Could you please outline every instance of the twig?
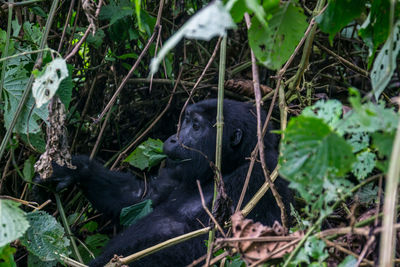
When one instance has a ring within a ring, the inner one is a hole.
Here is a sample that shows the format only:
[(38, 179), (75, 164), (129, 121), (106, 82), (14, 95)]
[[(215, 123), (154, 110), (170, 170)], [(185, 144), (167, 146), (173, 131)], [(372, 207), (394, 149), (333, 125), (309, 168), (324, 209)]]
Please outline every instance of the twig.
[(149, 40), (133, 66), (123, 80), (118, 88), (105, 108), (99, 116), (99, 118), (94, 122), (96, 123), (100, 121), (104, 116), (107, 111), (113, 106), (117, 98), (128, 80), (139, 65), (139, 64), (150, 47), (151, 44), (154, 40), (158, 31), (158, 27), (160, 27), (160, 23), (162, 12), (162, 11), (164, 0), (161, 0), (159, 8), (157, 17), (157, 21), (154, 28), (153, 33)]
[(61, 38), (59, 42), (59, 46), (57, 51), (60, 52), (61, 50), (62, 44), (65, 36), (66, 30), (69, 25), (69, 21), (71, 17), (72, 13), (72, 10), (75, 3), (75, 0), (72, 0), (70, 4), (70, 5), (67, 17), (63, 30)]
[[(333, 247), (338, 250), (347, 254), (350, 255), (354, 256), (356, 258), (360, 258), (360, 256), (353, 252), (331, 241), (324, 238), (321, 238), (327, 245)], [(370, 266), (374, 266), (374, 263), (371, 261), (366, 259), (362, 259), (362, 261)]]
[[(272, 100), (267, 115), (266, 120), (263, 127), (263, 136), (265, 135), (267, 128), (277, 96), (278, 91), (280, 87), (283, 76), (292, 62), (296, 54), (297, 54), (304, 42), (311, 29), (311, 25), (310, 24), (303, 37), (295, 49), (295, 50), (291, 56), (282, 69), (278, 72), (277, 79), (277, 84), (273, 94)], [(246, 178), (244, 185), (248, 185), (249, 181), (253, 168), (255, 160), (255, 156), (258, 152), (258, 144), (257, 144), (251, 154), (251, 160)], [(243, 186), (242, 192), (235, 211), (239, 211), (241, 207), (247, 188), (247, 186)], [(261, 190), (258, 191), (257, 194), (261, 194), (261, 196), (256, 198), (261, 199), (262, 195), (264, 195), (266, 191), (269, 187), (263, 185), (265, 191)]]
[[(269, 184), (273, 195), (281, 211), (281, 219), (283, 228), (286, 233), (288, 229), (287, 219), (285, 206), (280, 195), (277, 190), (269, 175), (267, 167), (266, 168), (264, 149), (264, 139), (262, 134), (261, 123), (261, 113), (260, 109), (261, 103), (261, 95), (258, 70), (256, 63), (256, 59), (253, 50), (251, 49), (252, 72), (253, 76), (254, 96), (255, 94), (257, 117), (257, 132), (259, 153), (262, 169), (266, 180)], [(251, 24), (249, 15), (246, 11), (245, 18), (248, 30)]]
[(92, 28), (92, 25), (89, 25), (85, 32), (83, 36), (80, 40), (75, 46), (73, 49), (65, 58), (65, 59), (68, 63), (69, 61), (77, 52), (81, 46), (82, 44), (86, 39), (90, 32)]
[(316, 45), (330, 55), (352, 70), (364, 76), (364, 77), (368, 77), (369, 76), (369, 72), (357, 66), (340, 56), (335, 53), (318, 42), (316, 42)]
[(199, 180), (196, 180), (197, 184), (201, 199), (202, 206), (203, 208), (214, 223), (222, 235), (226, 238), (226, 236), (222, 228), (219, 224), (218, 222), (212, 214), (207, 207), (205, 203), (203, 192), (201, 187), (200, 182)]
[(120, 258), (120, 262), (123, 264), (127, 264), (135, 260), (137, 260), (143, 257), (156, 252), (160, 250), (171, 246), (182, 242), (198, 236), (205, 234), (210, 231), (210, 227), (207, 227), (176, 237), (160, 243), (138, 252), (126, 257), (122, 258)]
[[(177, 132), (177, 136), (179, 139), (179, 134), (180, 130), (182, 117), (184, 112), (196, 89), (202, 80), (205, 74), (211, 65), (215, 58), (221, 42), (221, 38), (219, 38), (217, 43), (211, 56), (207, 64), (203, 70), (200, 76), (194, 84), (192, 89), (190, 92), (189, 96), (185, 102), (185, 103), (181, 111), (178, 122)], [(182, 83), (183, 85), (183, 80)]]
[(266, 261), (272, 257), (274, 255), (281, 252), (282, 251), (292, 246), (293, 246), (301, 240), (298, 238), (295, 240), (294, 240), (287, 244), (281, 247), (280, 248), (273, 251), (269, 254), (251, 265), (251, 267), (259, 266), (262, 263)]
[(172, 92), (171, 93), (169, 100), (165, 108), (164, 109), (142, 134), (133, 142), (123, 151), (119, 154), (117, 158), (111, 167), (112, 171), (117, 165), (123, 156), (131, 150), (138, 142), (142, 140), (143, 137), (147, 135), (147, 134), (154, 126), (164, 115), (169, 108), (171, 104), (174, 95), (178, 84), (180, 80), (182, 72), (182, 67), (179, 73), (178, 77)]

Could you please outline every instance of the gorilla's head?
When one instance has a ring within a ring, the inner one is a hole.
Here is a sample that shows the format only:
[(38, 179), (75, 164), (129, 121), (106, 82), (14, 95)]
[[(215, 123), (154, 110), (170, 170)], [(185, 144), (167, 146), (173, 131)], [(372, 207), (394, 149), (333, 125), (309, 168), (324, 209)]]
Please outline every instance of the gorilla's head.
[[(199, 102), (188, 107), (185, 112), (179, 136), (175, 134), (169, 137), (164, 144), (164, 153), (168, 156), (167, 161), (166, 168), (174, 172), (174, 176), (179, 180), (193, 184), (195, 180), (205, 181), (210, 179), (214, 176), (209, 162), (215, 162), (217, 99), (211, 99)], [(224, 100), (224, 122), (222, 146), (222, 175), (227, 174), (233, 171), (242, 165), (246, 163), (246, 158), (249, 157), (257, 142), (257, 131), (256, 112), (254, 106), (250, 104), (231, 100)], [(266, 149), (272, 149), (276, 150), (278, 140), (276, 136), (268, 133), (265, 138)], [(276, 163), (276, 158), (274, 159), (266, 159), (268, 163), (270, 160), (274, 166)], [(265, 114), (262, 110), (262, 122), (265, 122)]]

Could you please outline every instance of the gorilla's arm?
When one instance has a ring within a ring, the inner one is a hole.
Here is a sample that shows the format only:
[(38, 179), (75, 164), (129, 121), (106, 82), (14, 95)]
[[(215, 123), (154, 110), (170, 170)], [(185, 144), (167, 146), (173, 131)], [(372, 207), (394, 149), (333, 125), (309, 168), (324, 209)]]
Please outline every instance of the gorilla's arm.
[(74, 156), (72, 162), (77, 168), (74, 170), (53, 164), (53, 176), (47, 181), (41, 182), (41, 184), (55, 186), (55, 190), (59, 191), (72, 185), (77, 185), (86, 197), (97, 210), (105, 214), (114, 218), (118, 217), (122, 208), (135, 204), (145, 199), (151, 199), (154, 206), (167, 197), (174, 186), (174, 182), (169, 178), (159, 179), (156, 177), (151, 177), (147, 182), (128, 173), (113, 171), (108, 170), (95, 160), (91, 160), (86, 156)]

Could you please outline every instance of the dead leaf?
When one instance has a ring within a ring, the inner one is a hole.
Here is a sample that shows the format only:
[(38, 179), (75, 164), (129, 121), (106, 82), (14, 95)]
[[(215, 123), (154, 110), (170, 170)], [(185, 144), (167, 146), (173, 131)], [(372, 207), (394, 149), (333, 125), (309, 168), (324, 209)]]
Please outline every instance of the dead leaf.
[[(304, 234), (301, 230), (285, 236), (283, 227), (276, 221), (272, 227), (265, 226), (258, 222), (254, 223), (251, 219), (244, 219), (243, 215), (239, 212), (238, 212), (231, 216), (232, 224), (233, 238), (253, 238), (256, 240), (261, 237), (282, 237), (282, 241), (272, 240), (274, 241), (240, 241), (234, 242), (234, 246), (241, 254), (244, 259), (249, 263), (253, 263), (263, 259), (282, 258), (286, 253), (290, 253), (295, 247), (295, 243), (288, 245), (295, 240), (301, 238)], [(286, 237), (292, 237), (292, 240), (285, 238)]]
[[(242, 95), (250, 97), (254, 97), (253, 81), (252, 80), (238, 79), (230, 79), (225, 82), (224, 87), (229, 90), (239, 94)], [(265, 85), (260, 84), (260, 88), (262, 96), (263, 95), (265, 95), (273, 90), (273, 89)]]

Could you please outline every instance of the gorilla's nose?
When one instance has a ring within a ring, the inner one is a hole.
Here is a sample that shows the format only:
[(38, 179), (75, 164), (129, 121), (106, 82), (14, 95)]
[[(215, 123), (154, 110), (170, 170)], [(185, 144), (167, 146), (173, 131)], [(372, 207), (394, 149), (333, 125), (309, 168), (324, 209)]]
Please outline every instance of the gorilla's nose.
[(164, 144), (163, 149), (164, 153), (168, 155), (173, 154), (176, 149), (177, 149), (178, 141), (175, 134), (171, 136), (164, 142)]

